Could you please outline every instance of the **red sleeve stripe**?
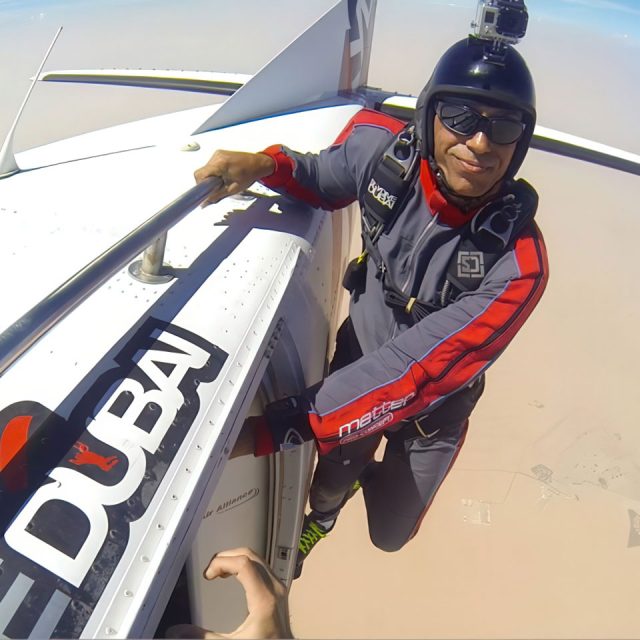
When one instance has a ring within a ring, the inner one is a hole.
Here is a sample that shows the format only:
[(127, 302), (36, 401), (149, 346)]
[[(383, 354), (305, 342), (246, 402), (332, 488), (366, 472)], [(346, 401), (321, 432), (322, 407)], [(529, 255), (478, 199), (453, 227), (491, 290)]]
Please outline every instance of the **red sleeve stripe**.
[[(499, 297), (473, 323), (438, 346), (422, 363), (421, 370), (416, 371), (419, 388), (422, 387), (421, 399), (425, 406), (442, 397), (455, 392), (481, 371), (488, 366), (498, 353), (507, 346), (530, 314), (542, 294), (547, 277), (541, 274), (538, 279), (512, 282)], [(516, 312), (512, 311), (516, 304)]]
[(260, 152), (271, 157), (274, 161), (276, 165), (275, 171), (269, 176), (262, 179), (261, 182), (269, 188), (276, 189), (283, 189), (290, 195), (310, 205), (315, 208), (320, 208), (331, 211), (343, 208), (350, 204), (356, 198), (335, 202), (330, 202), (323, 200), (313, 191), (303, 186), (295, 180), (293, 173), (295, 165), (293, 160), (283, 152), (281, 145), (273, 145)]
[(282, 145), (272, 145), (265, 149), (261, 153), (270, 157), (275, 161), (275, 169), (273, 173), (267, 177), (263, 178), (262, 181), (265, 186), (279, 186), (291, 180), (293, 176), (294, 164), (293, 160), (282, 151)]
[(464, 327), (441, 341), (418, 361), (413, 363), (404, 374), (392, 382), (364, 394), (353, 401), (323, 416), (310, 413), (310, 422), (317, 439), (325, 443), (325, 449), (331, 449), (340, 439), (340, 429), (363, 415), (374, 407), (406, 397), (417, 390), (419, 407), (414, 398), (404, 407), (393, 412), (393, 420), (357, 430), (357, 435), (363, 437), (413, 415), (433, 402), (460, 389), (489, 365), (491, 361), (510, 342), (532, 311), (543, 293), (548, 277), (546, 254), (542, 238), (537, 234), (519, 239), (514, 250), (521, 272), (521, 278), (508, 284), (502, 292), (477, 316)]
[(464, 328), (446, 339), (421, 360), (422, 369), (430, 385), (422, 397), (429, 403), (441, 396), (454, 392), (465, 384), (490, 363), (492, 359), (506, 347), (522, 326), (537, 304), (543, 293), (548, 279), (548, 267), (542, 238), (537, 233), (535, 237), (527, 236), (517, 241), (514, 251), (521, 273), (521, 279), (510, 282), (505, 289), (485, 310)]
[[(271, 157), (276, 165), (275, 171), (269, 176), (260, 180), (264, 185), (273, 189), (283, 189), (290, 195), (307, 203), (316, 208), (322, 208), (330, 211), (340, 209), (350, 204), (356, 198), (335, 202), (323, 201), (315, 192), (299, 184), (293, 176), (295, 165), (293, 160), (283, 152), (281, 145), (273, 145), (260, 152)], [(346, 140), (356, 126), (366, 125), (379, 127), (389, 131), (395, 135), (404, 127), (404, 123), (390, 116), (368, 109), (362, 109), (352, 118), (339, 135), (332, 146), (340, 145)]]
[(362, 109), (348, 123), (335, 141), (334, 145), (342, 144), (349, 136), (357, 125), (368, 125), (375, 126), (386, 129), (395, 135), (401, 131), (405, 125), (403, 122), (385, 114), (369, 109)]

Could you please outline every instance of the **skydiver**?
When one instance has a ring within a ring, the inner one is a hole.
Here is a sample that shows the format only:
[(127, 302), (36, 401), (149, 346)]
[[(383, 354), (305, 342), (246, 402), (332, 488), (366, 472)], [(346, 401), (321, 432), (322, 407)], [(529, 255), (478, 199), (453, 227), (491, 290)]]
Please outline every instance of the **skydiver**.
[[(414, 122), (410, 126), (379, 112), (364, 109), (355, 116), (332, 146), (316, 154), (300, 154), (278, 144), (256, 154), (218, 150), (195, 175), (197, 181), (220, 175), (225, 185), (210, 194), (209, 203), (240, 192), (257, 180), (272, 189), (328, 210), (339, 209), (358, 199), (363, 211), (363, 254), (351, 264), (346, 283), (351, 291), (350, 314), (339, 330), (329, 376), (300, 395), (267, 405), (264, 419), (249, 419), (236, 445), (236, 454), (253, 450), (257, 454), (286, 449), (293, 433), (301, 440), (315, 439), (319, 454), (310, 492), (310, 513), (305, 516), (296, 564), (296, 577), (314, 545), (331, 531), (345, 502), (362, 486), (372, 543), (384, 551), (397, 551), (415, 535), (425, 514), (465, 440), (470, 416), (484, 389), (485, 372), (509, 344), (541, 298), (548, 278), (546, 251), (540, 231), (533, 220), (538, 198), (531, 186), (514, 178), (529, 148), (536, 120), (534, 82), (522, 56), (507, 44), (501, 62), (490, 59), (484, 41), (470, 36), (452, 46), (440, 59), (418, 99)], [(382, 462), (373, 461), (383, 435), (387, 440)]]

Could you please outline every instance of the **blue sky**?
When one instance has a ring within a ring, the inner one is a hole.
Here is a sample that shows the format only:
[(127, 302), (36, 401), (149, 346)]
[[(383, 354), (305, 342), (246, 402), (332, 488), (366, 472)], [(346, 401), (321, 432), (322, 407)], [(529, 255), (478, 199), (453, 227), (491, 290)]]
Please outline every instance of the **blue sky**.
[[(630, 37), (640, 38), (640, 0), (528, 0), (527, 5), (532, 15), (550, 17), (576, 25), (581, 24), (596, 30), (603, 30), (615, 33), (628, 33)], [(198, 4), (197, 1), (177, 3), (173, 0), (101, 0), (97, 2), (93, 0), (0, 0), (0, 19), (9, 17), (4, 12), (56, 11), (101, 10), (116, 6), (127, 7), (149, 5), (158, 7), (162, 5), (172, 5), (176, 7), (188, 7)], [(425, 3), (475, 8), (476, 0), (408, 0), (404, 4)], [(316, 0), (308, 3), (298, 3), (297, 11), (304, 5), (311, 8), (315, 6), (321, 8), (332, 4), (323, 0)], [(243, 0), (240, 4), (249, 11), (256, 0)], [(288, 4), (273, 0), (269, 3), (275, 9), (281, 4)], [(216, 4), (215, 0), (210, 0), (208, 4)], [(391, 0), (378, 0), (380, 4)]]
[(552, 17), (556, 20), (573, 24), (581, 24), (593, 30), (607, 32), (613, 35), (622, 36), (626, 33), (629, 38), (640, 39), (640, 2), (636, 0), (531, 0), (528, 5), (530, 12)]
[[(640, 0), (528, 0), (527, 5), (532, 19), (546, 19), (601, 33), (636, 40), (640, 45)], [(221, 0), (184, 0), (178, 3), (172, 0), (77, 0), (0, 0), (0, 27), (16, 20), (25, 21), (41, 18), (45, 16), (62, 18), (69, 16), (122, 10), (130, 11), (138, 7), (159, 10), (189, 11), (199, 7), (217, 7), (224, 16), (227, 12), (230, 4)], [(436, 5), (461, 8), (471, 16), (476, 12), (477, 0), (379, 0), (379, 11), (387, 4), (392, 3), (403, 11), (411, 11), (412, 6)], [(271, 0), (269, 4), (276, 16), (281, 6), (290, 17), (293, 9), (297, 15), (311, 15), (320, 13), (333, 4), (333, 0), (313, 0), (309, 2), (293, 2), (286, 0)], [(240, 0), (235, 6), (236, 10), (240, 9), (246, 16), (263, 4), (260, 0)]]

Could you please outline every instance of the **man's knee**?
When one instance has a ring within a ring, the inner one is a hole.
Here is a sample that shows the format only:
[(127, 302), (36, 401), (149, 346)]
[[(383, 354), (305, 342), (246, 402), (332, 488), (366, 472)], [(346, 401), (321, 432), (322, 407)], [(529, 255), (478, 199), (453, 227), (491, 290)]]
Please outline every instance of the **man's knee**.
[(413, 538), (417, 531), (420, 523), (416, 525), (415, 522), (403, 522), (404, 518), (390, 515), (377, 523), (369, 519), (369, 533), (372, 543), (378, 548), (387, 552), (394, 552), (400, 550)]
[(393, 552), (398, 551), (405, 546), (412, 536), (399, 535), (398, 533), (390, 532), (378, 532), (370, 531), (370, 538), (373, 544), (379, 549), (386, 552)]

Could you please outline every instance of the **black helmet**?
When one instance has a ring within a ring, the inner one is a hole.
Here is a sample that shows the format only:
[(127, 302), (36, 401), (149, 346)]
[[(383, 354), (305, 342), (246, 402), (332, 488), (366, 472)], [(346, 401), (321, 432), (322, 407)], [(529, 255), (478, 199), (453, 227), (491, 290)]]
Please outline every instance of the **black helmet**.
[(446, 51), (437, 64), (430, 79), (422, 91), (417, 101), (415, 118), (417, 135), (422, 157), (433, 162), (433, 124), (437, 99), (444, 96), (454, 96), (470, 98), (489, 105), (522, 111), (525, 131), (517, 144), (513, 157), (504, 177), (512, 179), (523, 162), (532, 137), (536, 119), (534, 82), (523, 57), (511, 45), (505, 45), (504, 57), (498, 62), (486, 58), (488, 42), (471, 36), (455, 44)]

